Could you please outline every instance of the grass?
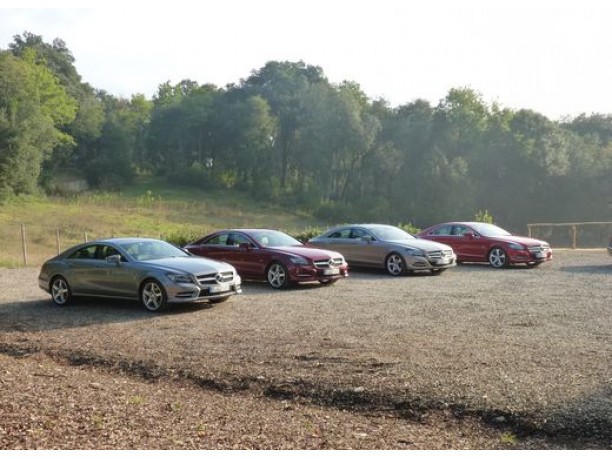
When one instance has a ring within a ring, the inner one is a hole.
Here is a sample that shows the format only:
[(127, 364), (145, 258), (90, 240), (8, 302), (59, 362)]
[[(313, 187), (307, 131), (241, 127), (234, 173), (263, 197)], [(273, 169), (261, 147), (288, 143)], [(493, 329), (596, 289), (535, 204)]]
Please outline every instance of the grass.
[[(169, 186), (163, 180), (145, 178), (119, 193), (100, 192), (83, 194), (68, 198), (29, 197), (16, 199), (0, 206), (0, 267), (37, 266), (61, 250), (80, 242), (113, 236), (145, 236), (166, 238), (178, 234), (200, 237), (214, 230), (231, 227), (260, 227), (275, 228), (290, 232), (300, 231), (320, 224), (307, 214), (287, 211), (263, 202), (257, 202), (248, 195), (233, 191), (207, 191), (186, 187)], [(25, 231), (26, 260), (23, 254), (22, 227)]]

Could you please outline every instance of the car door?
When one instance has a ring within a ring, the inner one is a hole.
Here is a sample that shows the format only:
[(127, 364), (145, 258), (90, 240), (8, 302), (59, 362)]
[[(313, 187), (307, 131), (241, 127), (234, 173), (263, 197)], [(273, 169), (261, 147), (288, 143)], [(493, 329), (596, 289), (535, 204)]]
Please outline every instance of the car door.
[(349, 264), (352, 260), (351, 231), (351, 227), (343, 227), (334, 231), (325, 238), (321, 238), (316, 246), (329, 250), (337, 251), (342, 254)]
[(246, 235), (239, 233), (231, 233), (228, 239), (227, 244), (232, 246), (228, 248), (228, 255), (227, 262), (233, 265), (241, 276), (248, 278), (258, 278), (262, 277), (265, 269), (265, 260), (263, 260), (263, 249), (261, 249)]
[(454, 225), (453, 230), (453, 236), (457, 239), (453, 247), (460, 259), (471, 261), (479, 261), (486, 258), (486, 248), (487, 240), (474, 230), (474, 229), (464, 225)]
[[(138, 297), (139, 277), (139, 271), (135, 270), (132, 263), (128, 262), (127, 258), (122, 254), (116, 248), (106, 244), (98, 244), (96, 252), (96, 258), (99, 262), (94, 268), (91, 273), (91, 281), (100, 293), (108, 296), (127, 297), (133, 298)], [(109, 256), (119, 256), (119, 262), (108, 260)]]
[(88, 295), (99, 294), (95, 279), (96, 270), (99, 268), (100, 262), (96, 257), (97, 244), (91, 244), (77, 250), (65, 258), (65, 275), (74, 295)]
[(370, 232), (363, 228), (359, 227), (352, 227), (348, 244), (349, 246), (349, 253), (351, 253), (351, 261), (355, 264), (367, 266), (375, 266), (380, 265), (381, 259), (384, 260), (386, 250), (376, 238)]
[(229, 236), (229, 232), (220, 232), (222, 233), (217, 233), (205, 239), (188, 246), (189, 252), (195, 255), (209, 258), (220, 261), (225, 261), (229, 256), (227, 249), (227, 240)]

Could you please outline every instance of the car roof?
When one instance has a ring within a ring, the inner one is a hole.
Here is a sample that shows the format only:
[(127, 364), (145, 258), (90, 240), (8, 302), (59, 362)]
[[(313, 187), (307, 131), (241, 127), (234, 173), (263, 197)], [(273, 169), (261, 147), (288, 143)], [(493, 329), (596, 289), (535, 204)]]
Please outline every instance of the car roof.
[(112, 238), (108, 238), (100, 239), (88, 242), (89, 244), (96, 243), (112, 243), (121, 244), (126, 243), (143, 242), (152, 241), (167, 242), (160, 239), (155, 238), (139, 237), (120, 237)]

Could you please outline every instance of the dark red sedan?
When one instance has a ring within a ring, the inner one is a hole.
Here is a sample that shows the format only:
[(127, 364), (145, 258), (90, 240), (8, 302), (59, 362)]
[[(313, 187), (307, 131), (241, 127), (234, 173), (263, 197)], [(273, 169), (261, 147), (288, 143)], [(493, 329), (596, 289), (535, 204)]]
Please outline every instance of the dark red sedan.
[(308, 247), (292, 237), (280, 231), (265, 229), (227, 229), (210, 234), (196, 241), (186, 245), (184, 249), (193, 254), (229, 263), (234, 266), (242, 278), (253, 280), (265, 280), (275, 289), (285, 288), (292, 283), (309, 282), (319, 282), (323, 284), (331, 284), (348, 275), (348, 266), (343, 256), (338, 252)]
[(503, 268), (513, 264), (524, 263), (531, 268), (552, 259), (552, 250), (549, 244), (544, 241), (512, 234), (505, 230), (493, 224), (476, 222), (447, 222), (430, 227), (419, 233), (418, 237), (443, 243), (452, 247), (457, 257), (457, 262), (487, 262), (496, 268)]

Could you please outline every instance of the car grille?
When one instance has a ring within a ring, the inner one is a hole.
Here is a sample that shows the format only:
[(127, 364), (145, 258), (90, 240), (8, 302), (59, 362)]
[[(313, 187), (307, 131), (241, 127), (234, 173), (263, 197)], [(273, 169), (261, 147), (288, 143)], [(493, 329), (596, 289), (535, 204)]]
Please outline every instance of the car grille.
[(550, 250), (550, 245), (548, 244), (543, 244), (536, 246), (532, 246), (528, 248), (529, 252), (535, 254), (535, 253), (546, 252)]
[(451, 257), (453, 255), (453, 251), (450, 249), (445, 249), (447, 250), (442, 250), (428, 251), (426, 256), (430, 259), (434, 260)]
[(337, 258), (332, 258), (325, 260), (319, 260), (314, 262), (314, 265), (318, 268), (322, 268), (322, 269), (326, 268), (339, 267), (343, 264), (344, 260), (340, 257), (335, 257)]
[(225, 283), (233, 281), (234, 277), (234, 273), (231, 271), (226, 271), (224, 272), (216, 272), (208, 274), (197, 276), (197, 279), (200, 285), (207, 285), (219, 283)]

